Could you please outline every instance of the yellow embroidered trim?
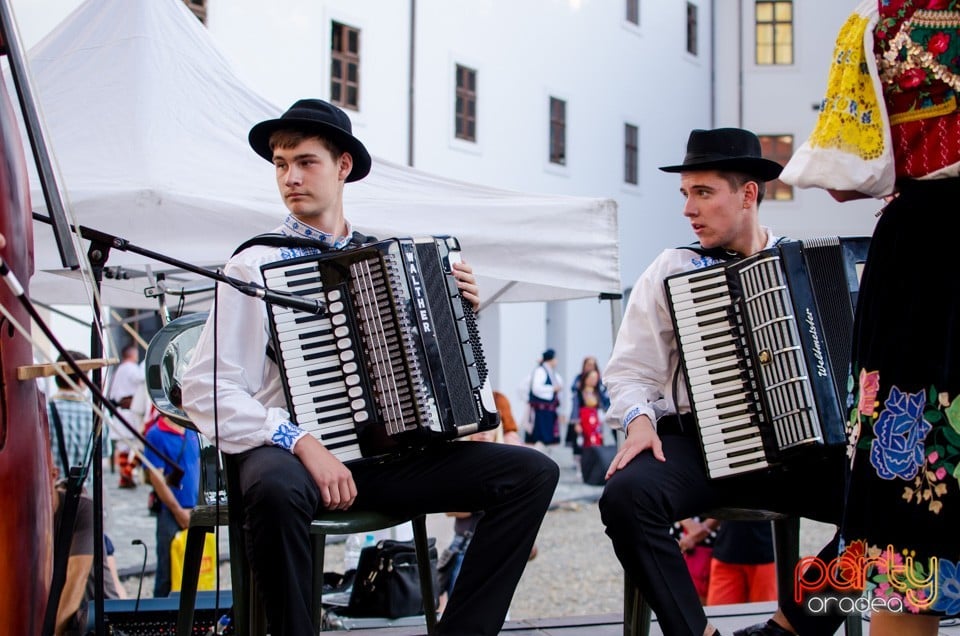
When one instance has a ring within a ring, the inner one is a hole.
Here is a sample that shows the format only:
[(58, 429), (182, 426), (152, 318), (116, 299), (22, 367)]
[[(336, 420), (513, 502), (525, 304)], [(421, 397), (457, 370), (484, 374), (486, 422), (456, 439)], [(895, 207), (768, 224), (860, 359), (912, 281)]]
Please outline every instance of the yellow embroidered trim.
[(954, 112), (957, 108), (957, 101), (955, 96), (951, 96), (948, 100), (940, 104), (925, 108), (907, 111), (902, 113), (890, 114), (889, 118), (891, 125), (895, 125), (903, 123), (917, 121), (929, 118), (942, 116)]
[(838, 35), (828, 79), (826, 95), (821, 104), (821, 111), (816, 126), (809, 139), (810, 146), (837, 150), (868, 160), (880, 158), (884, 150), (884, 126), (878, 95), (869, 73), (864, 43), (864, 37), (870, 18), (855, 13), (849, 17)]
[[(944, 28), (960, 26), (960, 13), (950, 12), (917, 11), (911, 19), (904, 22), (898, 32), (890, 42), (889, 48), (878, 60), (879, 73), (882, 81), (892, 85), (905, 71), (916, 68), (928, 70), (937, 79), (960, 93), (960, 76), (950, 71), (948, 67), (938, 62), (933, 54), (911, 40), (911, 31), (914, 24), (925, 27)], [(905, 50), (906, 54), (904, 61), (898, 59), (901, 50)]]

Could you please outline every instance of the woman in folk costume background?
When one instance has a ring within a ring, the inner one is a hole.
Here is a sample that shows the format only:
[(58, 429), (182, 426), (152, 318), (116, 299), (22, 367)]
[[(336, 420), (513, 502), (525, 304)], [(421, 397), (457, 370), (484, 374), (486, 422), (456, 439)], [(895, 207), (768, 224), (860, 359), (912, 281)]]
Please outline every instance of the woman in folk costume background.
[(851, 470), (842, 535), (841, 573), (877, 602), (871, 621), (872, 635), (936, 634), (939, 617), (960, 615), (960, 373), (960, 276), (957, 272), (957, 239), (960, 234), (960, 106), (960, 0), (875, 0), (863, 3), (841, 30), (817, 127), (780, 176), (786, 183), (826, 188), (838, 201), (870, 195), (888, 200), (877, 223), (861, 282), (855, 325), (848, 419)]

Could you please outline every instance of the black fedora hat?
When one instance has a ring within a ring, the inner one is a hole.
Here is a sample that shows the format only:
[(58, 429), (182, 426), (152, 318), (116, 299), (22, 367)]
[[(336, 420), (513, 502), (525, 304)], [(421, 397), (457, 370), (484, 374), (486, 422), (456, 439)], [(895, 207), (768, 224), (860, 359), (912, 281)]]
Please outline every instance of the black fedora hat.
[(325, 101), (317, 99), (302, 99), (293, 104), (280, 118), (260, 122), (251, 129), (248, 136), (249, 143), (256, 153), (272, 163), (273, 155), (269, 142), (270, 137), (275, 131), (288, 129), (310, 133), (315, 132), (331, 139), (342, 151), (349, 152), (353, 159), (353, 168), (345, 180), (349, 182), (360, 180), (368, 174), (371, 166), (371, 157), (362, 143), (353, 135), (351, 122), (347, 114), (337, 107)]
[(682, 164), (678, 165), (659, 167), (661, 171), (675, 173), (693, 171), (718, 170), (744, 173), (768, 181), (775, 179), (780, 175), (782, 168), (780, 164), (762, 157), (760, 141), (753, 132), (737, 128), (721, 128), (710, 130), (694, 129), (688, 139), (686, 153)]

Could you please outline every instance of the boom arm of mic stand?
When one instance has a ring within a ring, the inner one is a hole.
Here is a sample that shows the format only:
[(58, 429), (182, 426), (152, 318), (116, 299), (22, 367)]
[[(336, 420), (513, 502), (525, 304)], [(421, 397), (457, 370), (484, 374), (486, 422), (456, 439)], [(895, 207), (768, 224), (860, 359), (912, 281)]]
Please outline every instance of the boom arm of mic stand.
[[(134, 245), (126, 239), (80, 225), (79, 228), (80, 236), (91, 241), (98, 242), (111, 248), (138, 254), (201, 276), (222, 282), (247, 295), (260, 298), (266, 302), (309, 313), (322, 314), (326, 312), (326, 303), (291, 293), (266, 289), (261, 285), (248, 281), (242, 281), (208, 269), (201, 267)], [(33, 212), (34, 219), (46, 223), (53, 224), (52, 218)], [(70, 226), (72, 230), (76, 230), (76, 226)]]

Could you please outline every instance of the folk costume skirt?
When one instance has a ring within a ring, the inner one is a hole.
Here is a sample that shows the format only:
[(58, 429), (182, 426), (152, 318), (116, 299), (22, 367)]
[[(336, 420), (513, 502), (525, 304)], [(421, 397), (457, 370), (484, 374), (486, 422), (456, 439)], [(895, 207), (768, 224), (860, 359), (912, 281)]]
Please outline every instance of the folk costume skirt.
[(960, 616), (960, 378), (960, 210), (960, 178), (903, 182), (899, 196), (886, 207), (875, 229), (862, 279), (855, 323), (848, 426), (851, 473), (842, 529), (841, 573), (848, 581), (891, 611)]

